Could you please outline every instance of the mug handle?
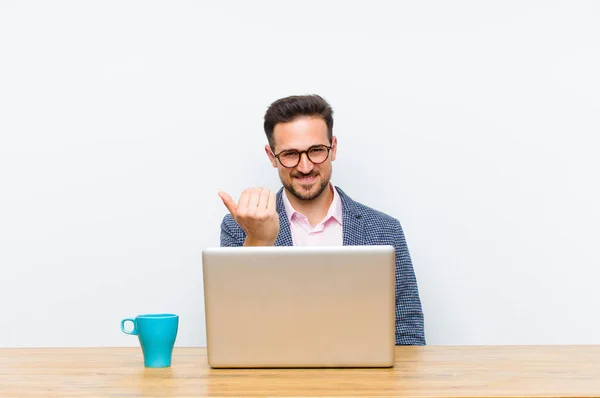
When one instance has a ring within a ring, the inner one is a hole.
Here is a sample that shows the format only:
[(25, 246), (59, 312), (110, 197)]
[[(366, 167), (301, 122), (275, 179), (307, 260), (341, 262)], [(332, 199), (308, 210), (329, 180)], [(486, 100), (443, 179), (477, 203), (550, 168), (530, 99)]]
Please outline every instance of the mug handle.
[[(123, 333), (133, 335), (137, 335), (138, 333), (136, 323), (134, 319), (128, 318), (126, 318), (121, 321), (121, 329)], [(133, 323), (133, 330), (131, 331), (127, 331), (125, 328), (125, 322), (126, 322), (129, 321)]]

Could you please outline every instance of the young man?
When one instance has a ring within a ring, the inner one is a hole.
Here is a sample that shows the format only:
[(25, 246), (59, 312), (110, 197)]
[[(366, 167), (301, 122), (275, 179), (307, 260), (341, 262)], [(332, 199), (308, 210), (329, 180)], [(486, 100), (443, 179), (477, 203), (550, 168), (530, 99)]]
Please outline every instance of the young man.
[(333, 134), (333, 112), (329, 104), (319, 95), (293, 96), (276, 100), (268, 109), (264, 118), (264, 128), (268, 141), (265, 151), (273, 167), (277, 168), (283, 187), (277, 194), (266, 189), (253, 187), (244, 190), (237, 203), (225, 192), (218, 193), (230, 213), (225, 216), (221, 225), (221, 246), (362, 245), (393, 245), (396, 251), (396, 345), (425, 345), (423, 314), (415, 274), (400, 222), (385, 214), (354, 201), (339, 188), (331, 184), (332, 165), (337, 153), (337, 139)]

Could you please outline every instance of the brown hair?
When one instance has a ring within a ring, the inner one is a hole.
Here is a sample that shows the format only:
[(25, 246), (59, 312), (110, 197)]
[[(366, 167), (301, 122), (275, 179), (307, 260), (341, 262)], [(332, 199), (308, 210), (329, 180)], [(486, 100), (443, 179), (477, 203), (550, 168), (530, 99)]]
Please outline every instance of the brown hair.
[(279, 99), (272, 103), (267, 110), (264, 117), (264, 129), (270, 146), (273, 148), (275, 145), (273, 138), (273, 131), (276, 124), (281, 123), (289, 122), (299, 117), (306, 116), (314, 116), (321, 117), (325, 122), (328, 128), (328, 137), (330, 142), (332, 141), (333, 131), (333, 111), (330, 105), (320, 95), (305, 95), (301, 96), (291, 96)]

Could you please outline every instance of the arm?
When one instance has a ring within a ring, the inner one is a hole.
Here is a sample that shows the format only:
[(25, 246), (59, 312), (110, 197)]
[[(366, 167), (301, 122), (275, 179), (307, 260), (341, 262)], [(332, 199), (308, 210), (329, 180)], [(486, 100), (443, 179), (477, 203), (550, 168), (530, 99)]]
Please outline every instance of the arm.
[(220, 241), (220, 247), (234, 247), (243, 246), (245, 238), (245, 234), (242, 228), (238, 225), (230, 214), (226, 214), (223, 219), (221, 224)]
[(426, 345), (424, 331), (424, 320), (417, 282), (410, 255), (401, 225), (398, 221), (395, 230), (394, 246), (396, 250), (396, 345)]

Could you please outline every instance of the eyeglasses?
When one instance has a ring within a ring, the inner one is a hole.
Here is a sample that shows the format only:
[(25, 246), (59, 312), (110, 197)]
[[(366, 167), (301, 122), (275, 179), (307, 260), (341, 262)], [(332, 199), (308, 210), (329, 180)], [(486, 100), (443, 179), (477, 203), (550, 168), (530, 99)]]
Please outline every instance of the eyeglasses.
[(329, 156), (329, 152), (332, 147), (324, 145), (318, 145), (310, 147), (307, 151), (285, 150), (274, 156), (280, 162), (283, 167), (290, 168), (296, 167), (299, 163), (303, 153), (306, 153), (308, 160), (315, 164), (319, 164), (325, 162)]

